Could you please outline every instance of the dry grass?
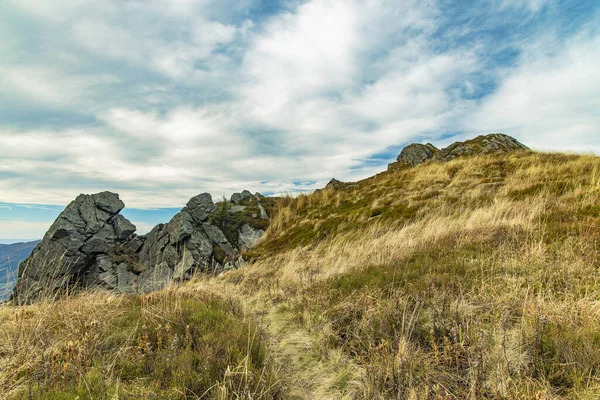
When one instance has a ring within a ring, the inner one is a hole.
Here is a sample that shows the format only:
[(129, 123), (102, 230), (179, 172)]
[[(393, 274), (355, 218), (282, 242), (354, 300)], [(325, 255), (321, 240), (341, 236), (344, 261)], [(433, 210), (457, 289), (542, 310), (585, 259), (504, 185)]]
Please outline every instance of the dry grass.
[[(246, 255), (253, 261), (249, 266), (216, 278), (201, 277), (177, 289), (149, 296), (168, 299), (165, 312), (146, 305), (146, 296), (136, 300), (157, 344), (159, 328), (182, 311), (171, 304), (210, 304), (231, 318), (236, 327), (253, 327), (254, 321), (262, 321), (270, 356), (251, 356), (261, 362), (247, 369), (248, 351), (240, 352), (229, 364), (243, 369), (245, 379), (227, 387), (221, 368), (205, 379), (216, 384), (211, 396), (219, 398), (251, 398), (352, 399), (595, 399), (600, 397), (600, 159), (596, 157), (558, 154), (519, 153), (509, 155), (474, 157), (387, 172), (358, 183), (358, 188), (283, 198), (261, 245)], [(132, 299), (98, 293), (52, 303), (0, 310), (1, 388), (18, 398), (48, 374), (55, 387), (77, 383), (79, 390), (87, 375), (70, 368), (71, 380), (61, 380), (46, 372), (52, 348), (67, 353), (69, 341), (84, 340), (85, 325), (97, 320), (102, 322), (89, 331), (104, 337)], [(113, 367), (103, 370), (112, 394), (117, 384), (143, 396), (142, 383), (161, 381), (152, 370), (132, 380), (118, 380), (119, 372)], [(256, 343), (250, 333), (232, 343)], [(206, 356), (214, 353), (219, 341), (207, 343)], [(125, 360), (123, 353), (113, 352), (112, 360)], [(177, 386), (168, 380), (164, 390)], [(165, 356), (152, 355), (161, 364)], [(137, 339), (146, 330), (137, 328)]]
[(168, 399), (211, 398), (217, 399), (240, 398), (279, 398), (281, 388), (267, 362), (261, 330), (248, 320), (237, 302), (210, 294), (184, 292), (175, 287), (154, 294), (141, 296), (117, 296), (102, 292), (84, 294), (55, 301), (43, 301), (29, 306), (0, 308), (0, 352), (2, 359), (0, 366), (0, 392), (5, 399), (122, 399), (139, 398)]
[[(388, 173), (360, 182), (361, 188), (350, 191), (326, 191), (284, 202), (251, 268), (229, 274), (225, 279), (247, 295), (259, 291), (273, 304), (285, 305), (295, 328), (308, 333), (321, 362), (331, 354), (342, 354), (352, 366), (354, 383), (339, 391), (355, 398), (541, 398), (598, 398), (600, 394), (600, 290), (598, 282), (600, 223), (599, 158), (588, 156), (525, 153), (516, 155), (469, 158)], [(324, 370), (315, 362), (316, 372)]]

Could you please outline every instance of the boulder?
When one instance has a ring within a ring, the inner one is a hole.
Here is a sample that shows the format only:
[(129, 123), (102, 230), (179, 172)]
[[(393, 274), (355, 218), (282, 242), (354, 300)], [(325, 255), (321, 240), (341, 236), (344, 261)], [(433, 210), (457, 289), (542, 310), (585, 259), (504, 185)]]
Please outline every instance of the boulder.
[(249, 201), (253, 196), (251, 192), (247, 190), (244, 190), (240, 193), (233, 193), (231, 196), (230, 201), (235, 204), (240, 204), (240, 203)]
[(263, 204), (258, 203), (258, 206), (260, 214), (260, 218), (264, 220), (270, 220), (270, 218), (267, 213), (265, 209), (262, 205)]
[(495, 133), (494, 134), (482, 135), (470, 140), (463, 142), (456, 142), (445, 148), (440, 150), (431, 144), (412, 144), (405, 147), (401, 152), (397, 158), (397, 162), (389, 164), (388, 170), (392, 171), (396, 171), (407, 166), (412, 168), (429, 160), (442, 161), (450, 161), (458, 157), (480, 154), (495, 154), (519, 151), (529, 151), (529, 148), (515, 139), (507, 135)]
[(230, 198), (230, 201), (235, 204), (238, 204), (242, 202), (242, 197), (241, 193), (233, 193)]
[(247, 208), (246, 206), (238, 205), (233, 205), (228, 211), (228, 212), (233, 214), (237, 213), (242, 212)]
[(241, 250), (251, 248), (255, 246), (259, 239), (263, 236), (265, 232), (261, 230), (253, 228), (248, 224), (244, 224), (239, 232), (238, 245)]
[(205, 221), (211, 213), (215, 210), (215, 206), (212, 199), (211, 195), (208, 193), (203, 193), (190, 199), (187, 204), (183, 211), (187, 211), (191, 215), (195, 221), (199, 223)]
[[(134, 225), (118, 214), (124, 206), (116, 193), (103, 192), (91, 195), (80, 195), (66, 207), (53, 224), (29, 257), (20, 264), (17, 283), (12, 294), (13, 300), (18, 303), (28, 303), (44, 296), (53, 296), (55, 291), (65, 290), (69, 287), (85, 285), (98, 281), (98, 269), (92, 268), (96, 262), (96, 255), (105, 253), (112, 247), (122, 245), (135, 229)], [(86, 275), (93, 273), (94, 277), (89, 279)]]
[(407, 146), (403, 149), (397, 158), (397, 162), (401, 163), (407, 166), (413, 167), (422, 163), (432, 158), (439, 151), (436, 147), (429, 143), (424, 145), (415, 143)]
[(515, 139), (507, 135), (496, 133), (494, 134), (482, 135), (470, 140), (463, 142), (456, 142), (434, 155), (434, 159), (441, 161), (449, 161), (458, 157), (479, 154), (495, 154), (519, 151), (529, 151), (529, 148)]
[[(124, 205), (115, 193), (103, 192), (92, 195), (81, 195), (64, 210), (32, 253), (20, 266), (18, 281), (12, 297), (17, 303), (30, 303), (45, 294), (53, 295), (58, 291), (69, 288), (83, 289), (93, 287), (103, 288), (120, 293), (142, 293), (163, 289), (173, 280), (187, 280), (196, 272), (217, 272), (227, 265), (229, 269), (238, 261), (239, 249), (252, 247), (265, 232), (245, 224), (237, 233), (237, 226), (227, 231), (232, 243), (217, 225), (216, 208), (209, 193), (204, 193), (190, 199), (184, 208), (167, 223), (156, 225), (147, 235), (136, 236), (134, 225), (119, 213)], [(238, 215), (225, 214), (237, 224), (241, 223), (250, 218), (243, 213), (250, 204), (246, 206), (234, 205), (231, 210)], [(248, 191), (239, 192), (240, 202), (251, 202), (253, 195)], [(259, 207), (262, 218), (268, 218), (264, 209)]]

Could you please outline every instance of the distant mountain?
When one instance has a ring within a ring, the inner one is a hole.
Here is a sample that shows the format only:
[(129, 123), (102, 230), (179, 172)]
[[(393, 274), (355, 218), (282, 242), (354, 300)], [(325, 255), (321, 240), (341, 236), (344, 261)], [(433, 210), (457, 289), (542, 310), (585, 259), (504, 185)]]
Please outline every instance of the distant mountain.
[(0, 244), (0, 301), (6, 299), (10, 293), (16, 281), (18, 264), (30, 255), (33, 249), (39, 242), (39, 240), (24, 243), (4, 244)]

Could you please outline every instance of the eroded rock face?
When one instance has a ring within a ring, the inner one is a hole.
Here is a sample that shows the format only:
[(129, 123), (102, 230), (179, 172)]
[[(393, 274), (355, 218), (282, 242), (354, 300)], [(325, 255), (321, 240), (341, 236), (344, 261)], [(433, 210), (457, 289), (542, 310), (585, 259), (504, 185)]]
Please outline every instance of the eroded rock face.
[(441, 161), (449, 161), (458, 157), (479, 154), (495, 154), (519, 151), (524, 151), (531, 150), (514, 138), (504, 134), (494, 133), (496, 134), (482, 135), (470, 140), (463, 142), (457, 142), (452, 144), (435, 155), (433, 159)]
[(95, 268), (97, 257), (106, 253), (110, 248), (124, 244), (130, 239), (136, 227), (119, 214), (124, 204), (115, 193), (104, 192), (92, 195), (80, 195), (66, 207), (28, 258), (19, 265), (18, 281), (13, 293), (13, 298), (20, 303), (32, 301), (44, 295), (50, 295), (56, 291), (65, 290), (69, 287), (90, 283), (92, 275), (98, 276), (106, 266), (106, 259), (100, 258), (98, 269)]
[(470, 140), (463, 142), (456, 142), (444, 149), (440, 150), (431, 144), (412, 144), (405, 147), (397, 158), (397, 162), (393, 163), (388, 166), (388, 170), (394, 171), (406, 166), (413, 167), (430, 160), (443, 161), (450, 161), (458, 157), (480, 154), (495, 154), (519, 151), (526, 151), (530, 150), (529, 148), (515, 139), (507, 135), (496, 133), (493, 134), (482, 135)]
[(412, 144), (405, 147), (397, 158), (397, 161), (405, 165), (410, 166), (415, 166), (420, 164), (434, 157), (435, 154), (440, 151), (436, 147), (429, 143), (424, 145), (422, 144)]
[[(20, 265), (18, 282), (13, 293), (13, 300), (18, 303), (28, 303), (44, 296), (59, 294), (61, 290), (99, 287), (122, 293), (141, 293), (162, 289), (173, 280), (187, 280), (196, 272), (217, 272), (237, 267), (241, 251), (254, 246), (264, 233), (264, 229), (256, 228), (250, 224), (264, 226), (269, 217), (261, 202), (265, 199), (257, 193), (254, 197), (249, 191), (244, 191), (233, 199), (238, 205), (221, 204), (221, 212), (207, 192), (191, 198), (186, 206), (167, 223), (157, 225), (147, 235), (135, 236), (135, 226), (119, 213), (125, 206), (116, 193), (105, 192), (92, 195), (81, 195), (64, 210), (30, 256)], [(235, 207), (235, 212), (227, 212)], [(227, 227), (227, 236), (223, 231)]]

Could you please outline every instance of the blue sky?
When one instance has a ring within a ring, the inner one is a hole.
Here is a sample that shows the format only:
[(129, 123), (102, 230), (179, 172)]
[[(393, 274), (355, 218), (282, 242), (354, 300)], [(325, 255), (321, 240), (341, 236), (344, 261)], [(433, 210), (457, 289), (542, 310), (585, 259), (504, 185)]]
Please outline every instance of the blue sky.
[(157, 222), (164, 222), (191, 197), (206, 190), (216, 198), (244, 189), (266, 193), (297, 192), (321, 187), (332, 177), (350, 181), (380, 172), (407, 142), (428, 141), (440, 146), (482, 133), (505, 132), (538, 149), (600, 153), (600, 5), (599, 1), (517, 0), (434, 1), (334, 0), (287, 1), (179, 0), (5, 0), (0, 10), (0, 239), (39, 238), (64, 206), (79, 194), (110, 190), (119, 193), (129, 209), (125, 213), (144, 232)]

